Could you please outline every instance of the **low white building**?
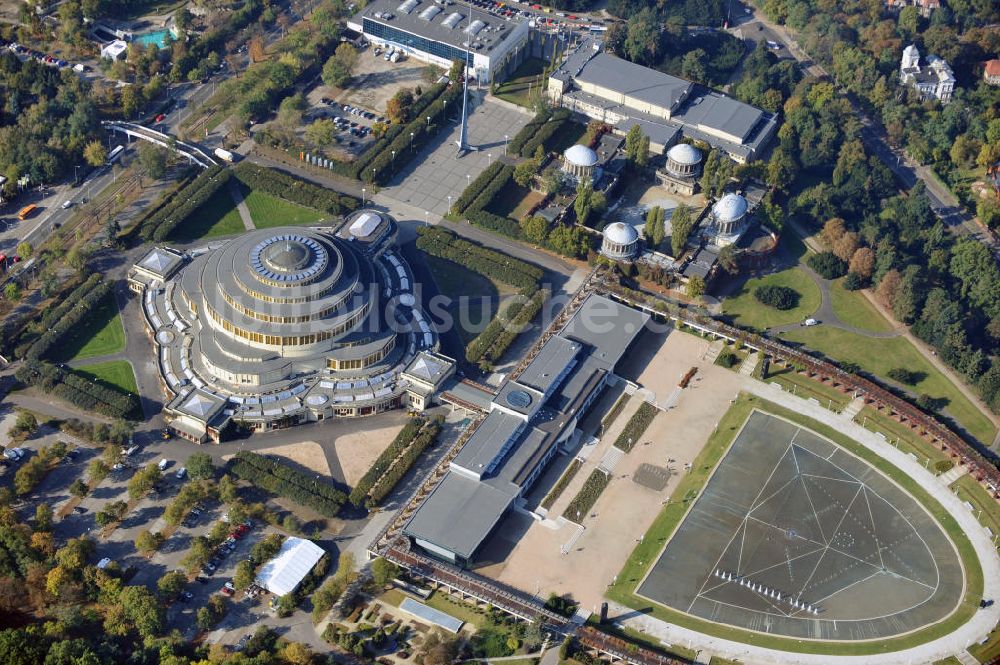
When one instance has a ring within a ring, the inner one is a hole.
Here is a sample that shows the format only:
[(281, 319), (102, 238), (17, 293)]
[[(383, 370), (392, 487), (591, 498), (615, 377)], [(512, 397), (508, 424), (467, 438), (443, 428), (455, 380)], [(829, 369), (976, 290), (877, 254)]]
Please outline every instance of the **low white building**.
[(277, 556), (263, 565), (257, 575), (256, 583), (277, 596), (283, 596), (293, 592), (325, 554), (323, 549), (311, 541), (295, 537), (289, 537), (284, 542)]
[(107, 59), (114, 61), (124, 59), (126, 56), (128, 47), (128, 43), (120, 39), (116, 39), (101, 48), (101, 57)]

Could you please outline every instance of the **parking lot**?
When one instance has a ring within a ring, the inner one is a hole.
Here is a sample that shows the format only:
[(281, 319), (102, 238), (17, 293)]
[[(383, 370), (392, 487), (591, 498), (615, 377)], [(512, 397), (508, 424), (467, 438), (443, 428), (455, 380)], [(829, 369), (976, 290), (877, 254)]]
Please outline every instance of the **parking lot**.
[[(326, 86), (319, 86), (313, 94), (318, 93), (317, 98), (326, 97), (336, 99), (341, 106), (346, 104), (384, 115), (387, 101), (400, 90), (406, 88), (412, 90), (418, 86), (426, 87), (432, 83), (425, 75), (429, 65), (414, 58), (408, 57), (394, 63), (386, 60), (384, 51), (375, 56), (376, 47), (370, 46), (360, 52), (351, 83), (343, 90)], [(438, 70), (439, 75), (445, 72)]]

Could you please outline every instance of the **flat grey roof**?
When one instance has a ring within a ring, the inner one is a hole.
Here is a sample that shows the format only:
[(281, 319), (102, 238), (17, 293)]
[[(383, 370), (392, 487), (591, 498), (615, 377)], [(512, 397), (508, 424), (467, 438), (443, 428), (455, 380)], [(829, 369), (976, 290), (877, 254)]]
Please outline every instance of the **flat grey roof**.
[(693, 84), (685, 80), (628, 61), (606, 53), (602, 52), (589, 59), (576, 76), (577, 80), (620, 92), (627, 96), (673, 111), (684, 99), (690, 91)]
[(591, 358), (605, 364), (606, 368), (613, 369), (636, 335), (643, 329), (650, 318), (648, 314), (622, 304), (601, 295), (590, 295), (566, 325), (560, 335), (576, 340), (593, 347)]
[(420, 506), (403, 530), (408, 535), (431, 543), (465, 558), (471, 558), (474, 552), (487, 537), (517, 495), (517, 489), (514, 485), (480, 482), (450, 470), (428, 497)]
[(698, 276), (704, 279), (710, 273), (718, 258), (717, 254), (705, 248), (701, 248), (684, 268), (681, 273), (686, 277)]
[(686, 125), (694, 126), (701, 125), (738, 137), (742, 142), (746, 142), (752, 131), (765, 115), (761, 110), (715, 91), (709, 90), (692, 97), (674, 116)]
[(475, 474), (483, 474), (505, 445), (525, 422), (523, 418), (498, 410), (493, 410), (488, 414), (452, 461), (452, 465), (466, 469)]
[(554, 382), (574, 360), (582, 347), (578, 342), (555, 336), (550, 339), (542, 348), (538, 354), (518, 377), (517, 382), (533, 388), (543, 393), (547, 393)]
[[(513, 17), (508, 21), (477, 7), (471, 12), (468, 4), (448, 1), (447, 5), (438, 4), (432, 0), (418, 0), (408, 13), (402, 10), (405, 3), (401, 0), (374, 0), (350, 20), (363, 28), (363, 18), (368, 20), (461, 49), (466, 49), (478, 44), (482, 45), (479, 49), (472, 48), (471, 52), (487, 55), (506, 39), (522, 20), (520, 16)], [(466, 29), (476, 21), (486, 24), (474, 35), (467, 34)], [(460, 15), (461, 19), (451, 27), (445, 23), (454, 14)], [(391, 19), (383, 18), (387, 13), (392, 15)], [(434, 14), (432, 7), (440, 10)], [(432, 10), (426, 15), (425, 10)], [(415, 45), (420, 50), (426, 50)], [(381, 18), (374, 16), (380, 14)]]
[(526, 418), (530, 417), (541, 407), (544, 396), (542, 392), (517, 381), (507, 381), (502, 386), (500, 390), (493, 399), (493, 403), (503, 408), (520, 414)]

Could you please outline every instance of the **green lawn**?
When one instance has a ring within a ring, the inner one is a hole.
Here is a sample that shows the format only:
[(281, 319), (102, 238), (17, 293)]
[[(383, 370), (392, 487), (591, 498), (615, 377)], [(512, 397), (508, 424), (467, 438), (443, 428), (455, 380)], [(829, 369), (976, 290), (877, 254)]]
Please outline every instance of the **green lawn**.
[(527, 209), (527, 206), (520, 215), (515, 213), (529, 195), (533, 196), (533, 200), (538, 200), (536, 195), (528, 188), (519, 185), (511, 179), (493, 198), (487, 206), (486, 210), (502, 217), (510, 217), (516, 221), (520, 221), (520, 217)]
[[(815, 312), (821, 304), (821, 295), (819, 289), (811, 279), (799, 268), (792, 268), (758, 278), (747, 280), (737, 292), (725, 298), (722, 303), (723, 314), (732, 318), (735, 324), (742, 327), (762, 331), (772, 327), (800, 322)], [(770, 285), (792, 288), (800, 294), (797, 306), (788, 310), (779, 310), (759, 302), (753, 297), (753, 292), (757, 287)]]
[(784, 389), (806, 399), (817, 399), (823, 406), (841, 412), (852, 399), (851, 395), (842, 392), (831, 386), (809, 377), (800, 374), (793, 368), (779, 368), (775, 365), (770, 365), (772, 369), (764, 380), (769, 383), (774, 382), (779, 384)]
[(837, 361), (854, 363), (871, 373), (884, 378), (892, 368), (902, 368), (923, 374), (924, 378), (911, 388), (916, 393), (925, 393), (933, 397), (947, 400), (945, 411), (970, 433), (982, 442), (991, 443), (996, 431), (991, 421), (957, 389), (955, 385), (928, 362), (909, 341), (901, 337), (881, 339), (867, 337), (823, 325), (793, 330), (782, 335), (785, 340), (801, 343)]
[(280, 199), (260, 191), (252, 191), (244, 197), (255, 227), (259, 229), (288, 225), (314, 224), (325, 217), (322, 212)]
[(184, 221), (176, 227), (170, 236), (172, 240), (182, 241), (190, 241), (199, 239), (238, 234), (244, 232), (245, 228), (227, 187), (222, 187)]
[(892, 324), (882, 316), (861, 292), (857, 291), (852, 292), (843, 288), (843, 277), (832, 282), (830, 288), (831, 304), (838, 318), (844, 323), (858, 328), (875, 332), (887, 332), (892, 330)]
[[(707, 634), (763, 647), (803, 653), (857, 655), (885, 653), (912, 647), (948, 634), (969, 620), (977, 611), (983, 587), (983, 573), (971, 544), (957, 523), (917, 482), (864, 447), (831, 428), (765, 400), (743, 394), (739, 397), (725, 414), (686, 476), (681, 479), (670, 500), (660, 513), (642, 541), (634, 550), (607, 595), (611, 599), (662, 620)], [(880, 470), (917, 499), (935, 519), (955, 544), (966, 572), (966, 593), (957, 610), (950, 616), (929, 627), (904, 636), (877, 641), (848, 643), (798, 640), (748, 631), (703, 620), (634, 595), (634, 590), (657, 559), (666, 543), (690, 509), (690, 499), (696, 497), (725, 453), (754, 408), (800, 424), (827, 438)]]
[(922, 463), (929, 459), (930, 463), (928, 467), (932, 472), (937, 473), (934, 469), (934, 465), (939, 462), (952, 459), (947, 453), (925, 439), (905, 425), (897, 422), (887, 415), (866, 406), (855, 416), (854, 420), (868, 429), (882, 433), (888, 441), (892, 442), (902, 451), (913, 454)]
[(89, 358), (122, 352), (125, 347), (125, 332), (113, 293), (106, 298), (74, 333), (65, 340), (53, 355), (53, 360), (60, 362)]
[(425, 254), (424, 260), (441, 294), (451, 299), (447, 308), (455, 323), (456, 330), (463, 344), (467, 345), (481, 332), (497, 313), (500, 304), (501, 288), (507, 292), (511, 292), (510, 287), (491, 280), (456, 263)]
[[(228, 188), (221, 188), (183, 223), (177, 227), (171, 237), (173, 240), (185, 241), (244, 233), (245, 227)], [(325, 215), (319, 211), (288, 202), (260, 191), (244, 190), (246, 204), (254, 224), (258, 229), (289, 225), (313, 224), (323, 219)]]
[(974, 506), (976, 512), (981, 511), (979, 515), (979, 521), (987, 527), (995, 534), (1000, 534), (1000, 511), (996, 502), (982, 485), (967, 473), (954, 482), (950, 487), (961, 500), (969, 503)]
[(516, 69), (508, 80), (498, 86), (495, 97), (526, 107), (530, 107), (529, 90), (534, 94), (539, 91), (543, 82), (542, 75), (547, 64), (545, 60), (537, 58), (529, 58)]
[(133, 369), (130, 363), (124, 360), (116, 360), (89, 365), (75, 369), (75, 372), (88, 378), (97, 380), (110, 386), (121, 389), (134, 395), (139, 395)]

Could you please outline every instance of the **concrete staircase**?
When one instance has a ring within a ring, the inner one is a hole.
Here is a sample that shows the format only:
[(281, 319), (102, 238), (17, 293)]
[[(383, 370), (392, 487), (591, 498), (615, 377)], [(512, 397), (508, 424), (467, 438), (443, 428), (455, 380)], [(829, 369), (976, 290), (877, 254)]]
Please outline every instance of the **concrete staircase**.
[(613, 473), (615, 468), (626, 453), (619, 448), (612, 446), (610, 446), (597, 468), (610, 476)]
[(968, 470), (968, 467), (964, 465), (957, 465), (948, 471), (938, 476), (937, 475), (937, 480), (946, 487), (949, 486), (962, 476), (966, 474)]
[(704, 355), (703, 359), (713, 364), (725, 348), (725, 340), (719, 339), (711, 343)]
[(739, 368), (739, 374), (748, 377), (752, 377), (759, 361), (759, 354), (756, 352), (751, 352), (743, 361)]
[(847, 405), (841, 414), (853, 420), (856, 415), (860, 412), (864, 405), (864, 400), (860, 398), (856, 398)]
[(979, 661), (974, 657), (966, 650), (962, 650), (960, 653), (955, 654), (957, 659), (964, 665), (980, 665)]

